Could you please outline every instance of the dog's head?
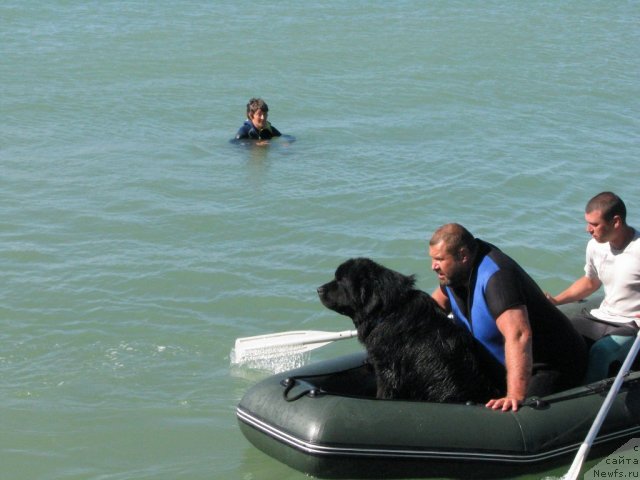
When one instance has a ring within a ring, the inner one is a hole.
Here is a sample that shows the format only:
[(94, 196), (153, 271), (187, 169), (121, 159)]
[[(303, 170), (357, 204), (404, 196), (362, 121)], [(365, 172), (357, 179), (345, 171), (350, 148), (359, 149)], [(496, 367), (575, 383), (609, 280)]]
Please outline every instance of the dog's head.
[(328, 308), (351, 318), (365, 316), (377, 311), (382, 311), (397, 304), (413, 289), (415, 282), (414, 276), (407, 276), (382, 266), (367, 258), (357, 258), (348, 260), (340, 265), (336, 270), (334, 279), (318, 288), (318, 292), (321, 302)]

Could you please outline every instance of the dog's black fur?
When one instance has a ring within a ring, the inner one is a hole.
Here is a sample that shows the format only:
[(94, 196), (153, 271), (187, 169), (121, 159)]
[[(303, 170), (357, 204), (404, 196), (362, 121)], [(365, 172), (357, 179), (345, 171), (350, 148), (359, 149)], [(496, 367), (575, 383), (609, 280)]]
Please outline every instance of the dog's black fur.
[(467, 330), (450, 319), (430, 295), (414, 288), (415, 278), (398, 273), (366, 258), (349, 259), (339, 266), (335, 273), (335, 279), (318, 288), (318, 293), (322, 303), (328, 308), (351, 318), (358, 332), (358, 339), (366, 348), (369, 360), (375, 372), (378, 398), (419, 400), (439, 402), (484, 402), (504, 394), (505, 370)]

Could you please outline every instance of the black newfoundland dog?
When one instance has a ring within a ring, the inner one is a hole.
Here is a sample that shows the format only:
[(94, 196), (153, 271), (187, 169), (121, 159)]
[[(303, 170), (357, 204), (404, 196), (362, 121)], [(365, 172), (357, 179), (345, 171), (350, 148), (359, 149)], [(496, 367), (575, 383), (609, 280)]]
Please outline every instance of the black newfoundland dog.
[(378, 398), (418, 400), (438, 402), (484, 402), (504, 394), (505, 370), (467, 330), (450, 319), (430, 295), (414, 288), (415, 278), (398, 273), (366, 258), (349, 259), (339, 266), (335, 273), (335, 279), (318, 288), (318, 293), (322, 303), (328, 308), (351, 318), (358, 332), (358, 339), (366, 347), (369, 362), (373, 368), (376, 376)]

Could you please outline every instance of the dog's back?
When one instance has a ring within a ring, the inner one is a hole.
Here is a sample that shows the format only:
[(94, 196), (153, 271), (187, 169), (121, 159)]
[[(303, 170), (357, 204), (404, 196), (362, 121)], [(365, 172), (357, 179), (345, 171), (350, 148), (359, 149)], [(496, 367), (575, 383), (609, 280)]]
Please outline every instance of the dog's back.
[(398, 398), (442, 402), (485, 402), (498, 395), (504, 387), (504, 368), (473, 337), (469, 331), (450, 320), (432, 298), (423, 291), (413, 290), (407, 301), (380, 317), (363, 341), (378, 377), (378, 398)]

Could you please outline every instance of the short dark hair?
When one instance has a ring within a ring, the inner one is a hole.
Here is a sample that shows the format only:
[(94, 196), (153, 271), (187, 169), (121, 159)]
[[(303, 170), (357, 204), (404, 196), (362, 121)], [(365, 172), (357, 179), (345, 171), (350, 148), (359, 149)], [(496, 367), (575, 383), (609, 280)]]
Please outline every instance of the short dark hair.
[(247, 117), (250, 118), (253, 114), (259, 110), (265, 113), (267, 113), (269, 109), (267, 103), (263, 99), (259, 98), (251, 98), (247, 104)]
[(626, 223), (626, 207), (622, 199), (612, 192), (602, 192), (590, 199), (586, 206), (585, 211), (586, 213), (590, 213), (593, 211), (600, 211), (604, 220), (610, 222), (616, 215), (620, 217), (623, 223)]
[(459, 224), (455, 223), (450, 223), (442, 226), (437, 229), (432, 236), (429, 243), (430, 246), (434, 246), (444, 241), (447, 253), (454, 255), (458, 255), (462, 248), (466, 248), (472, 254), (476, 252), (477, 248), (477, 243), (474, 237), (466, 228)]

